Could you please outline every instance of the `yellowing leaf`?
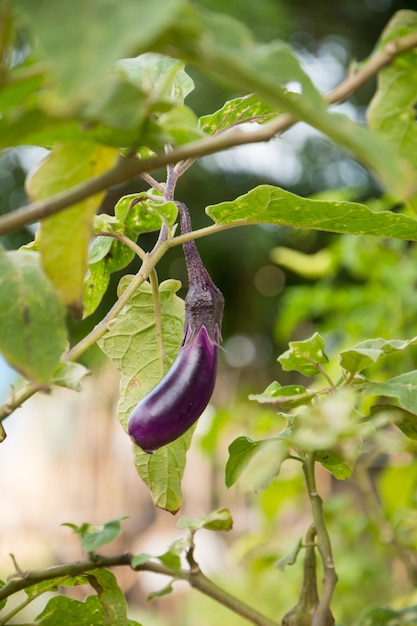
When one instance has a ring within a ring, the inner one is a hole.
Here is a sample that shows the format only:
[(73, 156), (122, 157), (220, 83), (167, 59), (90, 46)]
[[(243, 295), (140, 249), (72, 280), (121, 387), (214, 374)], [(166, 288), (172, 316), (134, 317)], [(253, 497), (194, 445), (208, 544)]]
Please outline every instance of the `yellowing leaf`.
[[(39, 246), (45, 271), (53, 283), (63, 302), (78, 314), (82, 311), (82, 301), (84, 286), (84, 277), (87, 269), (88, 247), (92, 232), (94, 215), (104, 194), (100, 193), (90, 197), (42, 221), (39, 234)], [(53, 152), (43, 161), (28, 181), (28, 193), (32, 199), (39, 200), (52, 196), (107, 170), (113, 165), (117, 154), (114, 149), (89, 143), (67, 141), (57, 145)]]

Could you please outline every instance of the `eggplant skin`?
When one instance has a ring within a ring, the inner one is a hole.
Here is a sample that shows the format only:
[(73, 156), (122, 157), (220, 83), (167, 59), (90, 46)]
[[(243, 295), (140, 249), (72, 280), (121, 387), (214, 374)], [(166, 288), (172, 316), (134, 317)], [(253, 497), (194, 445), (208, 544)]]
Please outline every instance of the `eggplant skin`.
[(128, 433), (134, 443), (147, 453), (151, 453), (182, 436), (198, 419), (206, 407), (210, 399), (214, 388), (216, 377), (218, 343), (211, 339), (205, 325), (201, 327), (191, 340), (182, 347), (170, 369), (157, 385), (138, 404), (132, 412), (128, 421)]

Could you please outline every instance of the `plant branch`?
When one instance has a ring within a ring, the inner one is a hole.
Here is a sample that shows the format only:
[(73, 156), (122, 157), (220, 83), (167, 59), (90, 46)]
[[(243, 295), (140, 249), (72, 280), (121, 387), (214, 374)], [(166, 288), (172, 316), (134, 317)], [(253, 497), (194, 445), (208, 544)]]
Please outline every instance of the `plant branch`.
[(355, 464), (353, 475), (353, 479), (359, 493), (370, 523), (376, 532), (379, 539), (385, 545), (390, 546), (395, 554), (402, 562), (406, 570), (411, 583), (417, 585), (417, 566), (406, 547), (400, 544), (395, 534), (395, 530), (391, 526), (385, 516), (371, 480), (368, 469), (368, 464), (362, 461)]
[(78, 576), (98, 568), (106, 568), (120, 566), (128, 566), (137, 571), (148, 571), (168, 576), (174, 579), (179, 579), (187, 581), (194, 588), (231, 610), (256, 626), (278, 626), (275, 622), (267, 618), (253, 609), (237, 598), (220, 588), (203, 574), (199, 569), (195, 573), (184, 569), (179, 570), (168, 567), (161, 563), (150, 560), (135, 567), (132, 566), (133, 555), (129, 553), (108, 557), (94, 554), (89, 560), (60, 565), (41, 570), (25, 571), (23, 575), (18, 574), (0, 589), (0, 601), (5, 599), (12, 595), (37, 583), (44, 581)]
[[(248, 134), (237, 127), (210, 137), (204, 138), (176, 148), (153, 157), (142, 159), (131, 156), (121, 160), (107, 172), (88, 180), (45, 200), (34, 202), (0, 218), (0, 235), (4, 235), (41, 220), (114, 185), (125, 182), (134, 177), (167, 165), (190, 160), (243, 144), (267, 142), (277, 134), (286, 130), (299, 120), (286, 112), (255, 131)], [(387, 44), (355, 73), (344, 80), (326, 96), (328, 105), (344, 100), (374, 77), (380, 70), (388, 65), (399, 55), (417, 46), (417, 34), (412, 34), (392, 41)]]
[(305, 478), (312, 511), (313, 522), (317, 537), (317, 545), (320, 555), (324, 572), (322, 593), (316, 610), (312, 618), (312, 626), (327, 626), (329, 620), (330, 604), (337, 581), (337, 577), (333, 560), (331, 544), (324, 517), (322, 500), (317, 491), (315, 472), (315, 454), (311, 451), (307, 456), (303, 466)]

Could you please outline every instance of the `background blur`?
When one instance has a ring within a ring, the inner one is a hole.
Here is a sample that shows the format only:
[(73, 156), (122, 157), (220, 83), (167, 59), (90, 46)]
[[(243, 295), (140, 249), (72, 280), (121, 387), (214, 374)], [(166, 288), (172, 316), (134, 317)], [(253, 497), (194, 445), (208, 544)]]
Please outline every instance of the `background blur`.
[[(277, 618), (295, 603), (301, 572), (292, 567), (281, 572), (270, 566), (291, 551), (309, 522), (299, 469), (289, 466), (267, 492), (254, 497), (224, 490), (223, 474), (228, 445), (236, 435), (261, 436), (275, 417), (270, 411), (246, 403), (248, 393), (260, 393), (273, 379), (288, 382), (276, 360), (290, 340), (306, 338), (316, 330), (324, 334), (329, 353), (370, 336), (409, 337), (415, 335), (417, 267), (415, 248), (401, 242), (263, 226), (232, 230), (198, 241), (199, 250), (211, 274), (225, 295), (226, 305), (219, 379), (212, 406), (201, 421), (191, 450), (184, 483), (184, 515), (198, 516), (218, 506), (230, 506), (235, 520), (234, 530), (226, 537), (202, 531), (200, 548), (203, 570), (215, 577), (228, 570), (226, 587)], [(84, 360), (92, 370), (81, 394), (63, 391), (31, 399), (6, 422), (7, 440), (1, 445), (0, 466), (1, 517), (0, 522), (0, 579), (11, 571), (10, 549), (23, 569), (79, 558), (78, 542), (61, 523), (100, 523), (127, 514), (122, 540), (108, 548), (112, 553), (125, 549), (161, 554), (179, 534), (172, 516), (155, 510), (131, 462), (130, 443), (114, 416), (118, 393), (118, 377), (98, 350), (90, 350)], [(194, 228), (207, 225), (204, 206), (237, 197), (259, 183), (271, 183), (306, 196), (330, 190), (352, 200), (365, 200), (380, 193), (367, 172), (302, 123), (267, 145), (243, 147), (199, 160), (178, 183), (177, 198), (190, 206)], [(345, 77), (350, 63), (368, 56), (389, 18), (399, 9), (415, 9), (415, 3), (384, 0), (258, 0), (255, 4), (249, 0), (199, 0), (208, 7), (235, 15), (253, 30), (258, 40), (284, 39), (295, 47), (309, 74), (324, 93)], [(352, 505), (354, 492), (344, 487), (327, 514), (339, 521), (333, 535), (342, 588), (338, 587), (337, 608), (349, 624), (369, 595), (376, 604), (400, 592), (405, 580), (401, 568), (391, 577), (379, 567), (386, 557), (375, 543), (369, 552), (370, 531), (362, 514)], [(230, 626), (244, 623), (177, 583), (178, 593), (147, 605), (146, 594), (168, 582), (121, 570), (124, 588), (146, 626), (191, 625), (209, 626), (227, 618)], [(36, 147), (21, 147), (0, 153), (0, 214), (25, 205), (24, 179), (27, 173), (46, 153)], [(186, 102), (200, 115), (211, 113), (235, 95), (227, 87), (189, 70), (197, 86)], [(70, 320), (72, 343), (85, 334), (111, 306), (120, 275), (114, 275), (108, 294), (94, 316), (78, 324)], [(158, 265), (158, 278), (186, 278), (181, 251), (174, 249)], [(340, 107), (356, 120), (363, 120), (375, 85), (369, 85)], [(111, 213), (118, 196), (145, 188), (141, 179), (109, 191), (101, 210)], [(6, 248), (15, 248), (33, 239), (33, 228), (0, 239)], [(0, 370), (0, 399), (5, 401), (13, 374), (3, 363)], [(325, 471), (319, 477), (323, 495), (335, 488)], [(141, 246), (147, 250), (153, 242), (152, 235), (142, 237)], [(417, 367), (416, 354), (408, 351), (410, 362), (402, 367)], [(399, 364), (393, 357), (387, 367), (395, 371)]]

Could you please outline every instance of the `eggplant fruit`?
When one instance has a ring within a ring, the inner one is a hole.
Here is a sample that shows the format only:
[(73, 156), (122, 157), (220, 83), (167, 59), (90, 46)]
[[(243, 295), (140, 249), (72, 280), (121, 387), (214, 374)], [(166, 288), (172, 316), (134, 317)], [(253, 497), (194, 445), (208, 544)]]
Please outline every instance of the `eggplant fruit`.
[[(224, 304), (223, 295), (213, 282), (203, 264), (196, 247), (195, 243), (192, 239), (183, 245), (187, 268), (189, 286), (185, 302), (185, 313), (184, 336), (179, 353), (170, 369), (160, 381), (137, 405), (130, 415), (128, 422), (128, 432), (134, 443), (146, 452), (150, 453), (182, 436), (198, 419), (206, 407), (211, 397), (215, 384), (217, 368), (217, 357)], [(192, 232), (188, 210), (182, 203), (177, 202), (180, 218), (182, 233)]]

